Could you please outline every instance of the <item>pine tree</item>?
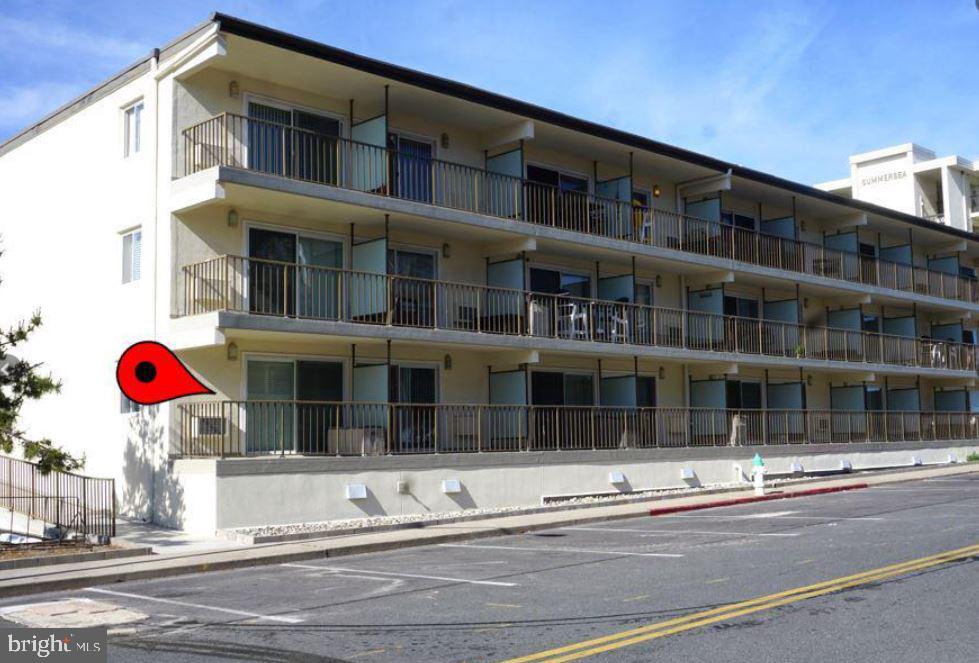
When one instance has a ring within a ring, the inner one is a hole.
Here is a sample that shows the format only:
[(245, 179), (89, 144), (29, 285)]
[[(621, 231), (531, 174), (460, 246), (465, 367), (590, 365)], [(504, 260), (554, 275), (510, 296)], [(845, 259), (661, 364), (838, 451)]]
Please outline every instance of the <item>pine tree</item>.
[[(9, 354), (11, 350), (24, 343), (43, 324), (40, 312), (36, 311), (28, 321), (22, 321), (7, 329), (0, 329), (0, 451), (10, 455), (16, 445), (20, 446), (26, 459), (37, 462), (42, 473), (46, 474), (53, 470), (62, 471), (72, 471), (83, 466), (85, 458), (77, 458), (57, 447), (48, 438), (31, 438), (17, 426), (20, 410), (25, 401), (39, 399), (46, 395), (60, 392), (61, 383), (52, 376), (39, 373), (42, 363), (32, 363)], [(0, 249), (0, 258), (4, 254)]]

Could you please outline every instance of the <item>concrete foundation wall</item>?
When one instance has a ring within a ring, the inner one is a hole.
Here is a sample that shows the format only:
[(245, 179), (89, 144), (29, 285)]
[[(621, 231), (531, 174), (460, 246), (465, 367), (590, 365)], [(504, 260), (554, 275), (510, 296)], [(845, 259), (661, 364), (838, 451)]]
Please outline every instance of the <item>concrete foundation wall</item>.
[[(180, 499), (194, 509), (173, 509), (174, 517), (165, 524), (209, 535), (216, 529), (374, 516), (446, 512), (463, 509), (540, 505), (545, 497), (632, 491), (727, 483), (739, 480), (735, 464), (748, 472), (755, 451), (762, 453), (769, 473), (790, 473), (793, 463), (800, 463), (806, 472), (837, 470), (845, 458), (854, 470), (911, 465), (916, 455), (926, 464), (945, 464), (954, 453), (960, 462), (979, 448), (976, 442), (962, 441), (933, 446), (894, 444), (815, 445), (804, 447), (665, 449), (595, 452), (520, 453), (492, 455), (452, 455), (429, 457), (179, 460), (174, 463), (173, 479)], [(348, 484), (365, 484), (367, 498), (348, 500), (344, 492)], [(461, 483), (461, 493), (443, 494), (442, 481), (455, 478)], [(610, 472), (622, 472), (626, 481), (616, 486), (608, 481)], [(695, 479), (681, 480), (681, 468), (693, 468)], [(407, 483), (407, 493), (398, 494), (398, 481)]]

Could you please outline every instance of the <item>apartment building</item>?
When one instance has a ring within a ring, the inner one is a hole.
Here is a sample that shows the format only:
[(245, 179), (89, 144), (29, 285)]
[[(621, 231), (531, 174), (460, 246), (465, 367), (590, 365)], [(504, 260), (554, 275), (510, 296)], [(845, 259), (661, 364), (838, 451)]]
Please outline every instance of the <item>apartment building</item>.
[[(972, 232), (979, 221), (979, 163), (959, 156), (937, 157), (933, 150), (911, 143), (850, 156), (850, 177), (814, 185), (820, 189), (845, 197), (872, 203), (921, 217), (936, 223)], [(974, 272), (966, 271), (966, 276), (975, 277)]]
[[(88, 457), (88, 472), (120, 477), (120, 511), (191, 530), (539, 502), (547, 497), (731, 481), (759, 449), (774, 471), (946, 460), (964, 455), (979, 435), (976, 352), (979, 240), (968, 223), (938, 224), (912, 209), (814, 188), (471, 87), (218, 15), (0, 146), (4, 295), (14, 313), (42, 307), (47, 324), (30, 349), (64, 381), (64, 393), (24, 412), (28, 425)], [(163, 341), (217, 394), (142, 409), (122, 398), (114, 382), (115, 361), (126, 346), (142, 338)]]

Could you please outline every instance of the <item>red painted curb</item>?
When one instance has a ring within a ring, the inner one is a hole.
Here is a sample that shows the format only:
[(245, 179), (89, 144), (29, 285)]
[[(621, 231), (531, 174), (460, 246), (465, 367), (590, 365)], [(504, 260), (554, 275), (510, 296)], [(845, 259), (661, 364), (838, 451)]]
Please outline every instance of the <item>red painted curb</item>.
[(650, 509), (649, 515), (656, 516), (680, 512), (760, 502), (798, 497), (817, 495), (867, 488), (870, 484), (864, 483), (833, 487), (828, 487), (802, 490), (785, 493), (774, 493), (762, 496), (752, 496), (717, 500), (695, 504)]

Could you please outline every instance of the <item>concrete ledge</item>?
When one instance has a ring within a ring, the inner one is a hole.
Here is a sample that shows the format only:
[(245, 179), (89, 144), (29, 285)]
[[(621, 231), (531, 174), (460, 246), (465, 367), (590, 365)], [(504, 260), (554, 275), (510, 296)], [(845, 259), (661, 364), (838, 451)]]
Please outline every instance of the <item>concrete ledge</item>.
[(81, 562), (148, 556), (152, 554), (152, 549), (148, 547), (127, 547), (112, 550), (96, 551), (56, 555), (29, 557), (0, 561), (0, 570), (32, 568), (65, 564), (73, 564)]

